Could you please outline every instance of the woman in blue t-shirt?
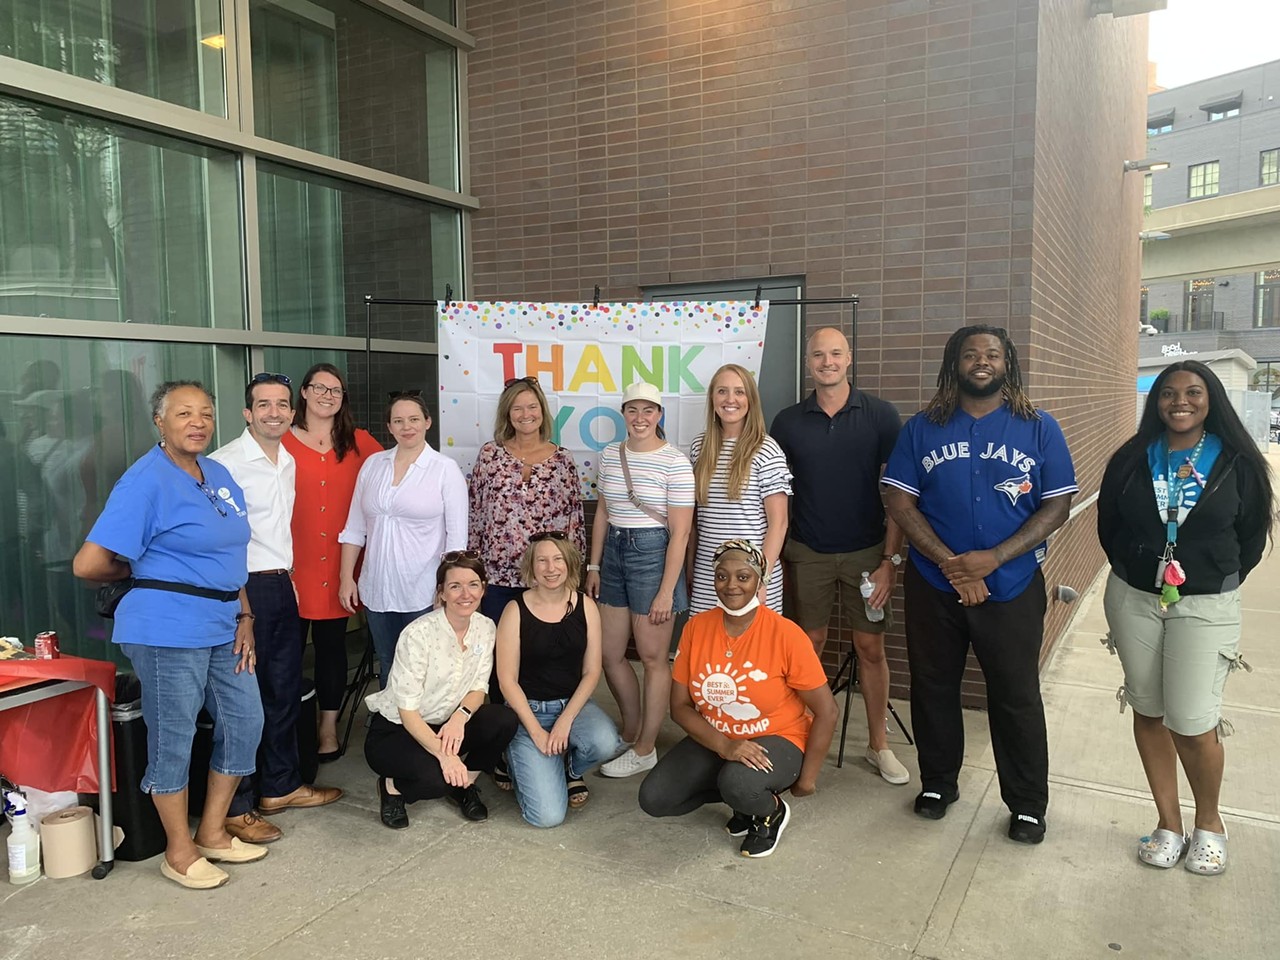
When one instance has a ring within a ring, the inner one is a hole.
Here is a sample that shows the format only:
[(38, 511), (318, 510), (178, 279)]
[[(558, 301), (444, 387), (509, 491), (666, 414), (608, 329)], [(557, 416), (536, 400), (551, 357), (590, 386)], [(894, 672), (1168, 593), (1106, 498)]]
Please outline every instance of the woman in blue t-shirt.
[[(1203, 363), (1194, 360), (1172, 363), (1155, 379), (1136, 434), (1117, 451), (1107, 466), (1099, 492), (1097, 532), (1112, 568), (1104, 600), (1111, 650), (1119, 655), (1125, 674), (1119, 702), (1134, 709), (1134, 736), (1158, 813), (1157, 828), (1139, 840), (1137, 858), (1152, 867), (1173, 868), (1185, 854), (1185, 869), (1198, 874), (1220, 874), (1227, 866), (1227, 833), (1218, 808), (1224, 761), (1222, 739), (1231, 729), (1220, 713), (1227, 673), (1245, 664), (1240, 655), (1241, 610), (1240, 585), (1258, 563), (1273, 521), (1270, 473), (1266, 463), (1233, 408), (1218, 377)], [(1184, 833), (1176, 773), (1180, 762), (1195, 797), (1194, 829), (1189, 837)]]
[[(130, 659), (141, 684), (143, 714), (148, 733), (148, 762), (140, 788), (151, 795), (168, 838), (161, 874), (186, 888), (207, 889), (223, 885), (229, 876), (209, 861), (241, 863), (259, 859), (269, 851), (230, 836), (225, 829), (226, 812), (241, 777), (254, 772), (263, 719), (255, 668), (252, 616), (244, 590), (250, 530), (242, 492), (224, 466), (202, 455), (214, 436), (214, 397), (197, 381), (172, 381), (161, 384), (152, 396), (152, 415), (161, 440), (122, 475), (73, 563), (77, 577), (104, 583), (134, 578), (135, 586), (118, 602), (113, 639)], [(188, 780), (197, 715), (203, 705), (213, 714), (214, 725), (207, 798), (194, 840), (188, 825)]]

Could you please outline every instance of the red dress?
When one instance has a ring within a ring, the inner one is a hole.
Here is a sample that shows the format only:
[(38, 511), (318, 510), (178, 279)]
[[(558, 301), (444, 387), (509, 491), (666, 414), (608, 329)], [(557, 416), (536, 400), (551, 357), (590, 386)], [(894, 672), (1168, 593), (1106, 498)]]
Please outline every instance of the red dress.
[(322, 453), (309, 447), (289, 431), (281, 440), (296, 462), (296, 496), (292, 519), (294, 574), (300, 617), (309, 620), (345, 619), (349, 614), (338, 601), (341, 549), (338, 538), (346, 523), (358, 473), (369, 455), (384, 449), (368, 431), (356, 429), (355, 448), (339, 462), (332, 450)]

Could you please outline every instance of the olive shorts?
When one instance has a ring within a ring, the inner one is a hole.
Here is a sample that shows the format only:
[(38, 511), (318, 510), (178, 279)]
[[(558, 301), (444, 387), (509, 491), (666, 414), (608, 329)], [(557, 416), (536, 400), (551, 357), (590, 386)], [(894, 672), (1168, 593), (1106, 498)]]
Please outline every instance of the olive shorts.
[(885, 602), (883, 620), (874, 623), (867, 619), (863, 600), (859, 591), (862, 571), (874, 575), (881, 562), (884, 546), (883, 542), (855, 552), (826, 554), (820, 553), (793, 539), (788, 539), (781, 557), (788, 564), (795, 606), (795, 620), (806, 631), (826, 626), (830, 620), (839, 588), (845, 618), (854, 631), (878, 635), (893, 626), (892, 602)]

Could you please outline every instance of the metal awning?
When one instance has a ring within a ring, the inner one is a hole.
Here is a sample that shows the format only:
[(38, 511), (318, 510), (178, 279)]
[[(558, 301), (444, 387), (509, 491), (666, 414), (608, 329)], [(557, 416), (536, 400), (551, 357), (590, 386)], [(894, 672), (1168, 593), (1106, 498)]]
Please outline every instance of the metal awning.
[(1241, 107), (1243, 98), (1243, 90), (1238, 90), (1233, 92), (1216, 97), (1200, 105), (1199, 109), (1209, 112), (1215, 112), (1224, 110), (1233, 107)]

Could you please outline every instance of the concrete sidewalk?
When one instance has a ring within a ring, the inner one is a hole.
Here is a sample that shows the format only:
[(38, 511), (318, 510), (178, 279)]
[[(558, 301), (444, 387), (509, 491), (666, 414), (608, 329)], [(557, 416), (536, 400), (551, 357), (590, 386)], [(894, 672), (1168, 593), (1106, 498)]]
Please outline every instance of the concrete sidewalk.
[[(827, 767), (814, 797), (793, 801), (793, 819), (777, 852), (765, 861), (745, 861), (722, 829), (727, 811), (717, 806), (674, 821), (650, 821), (635, 804), (638, 781), (590, 778), (592, 801), (557, 830), (537, 831), (521, 822), (513, 799), (483, 780), (490, 822), (471, 825), (442, 800), (411, 806), (411, 829), (393, 833), (378, 823), (375, 784), (358, 744), (340, 762), (322, 769), (322, 781), (346, 788), (346, 798), (327, 808), (278, 815), (286, 835), (259, 864), (230, 868), (232, 882), (211, 894), (184, 891), (159, 876), (158, 861), (120, 864), (106, 881), (44, 879), (26, 889), (0, 884), (0, 956), (3, 960), (186, 957), (354, 958), (823, 957), (1020, 960), (1024, 958), (1269, 959), (1280, 956), (1271, 917), (1280, 896), (1280, 680), (1273, 620), (1280, 615), (1280, 553), (1267, 557), (1245, 586), (1244, 652), (1255, 672), (1231, 677), (1226, 714), (1233, 720), (1223, 798), (1231, 835), (1231, 868), (1216, 879), (1143, 867), (1134, 856), (1135, 841), (1156, 823), (1131, 734), (1130, 715), (1118, 713), (1119, 663), (1102, 647), (1101, 577), (1087, 593), (1044, 678), (1053, 782), (1047, 839), (1037, 848), (1009, 842), (983, 714), (966, 714), (970, 745), (959, 799), (943, 822), (925, 822), (909, 812), (918, 785), (888, 786), (860, 759), (866, 734), (856, 702), (845, 768)], [(896, 741), (899, 755), (915, 774), (913, 750)], [(661, 749), (678, 737), (670, 724)]]

